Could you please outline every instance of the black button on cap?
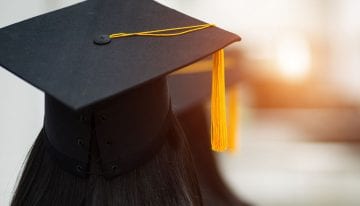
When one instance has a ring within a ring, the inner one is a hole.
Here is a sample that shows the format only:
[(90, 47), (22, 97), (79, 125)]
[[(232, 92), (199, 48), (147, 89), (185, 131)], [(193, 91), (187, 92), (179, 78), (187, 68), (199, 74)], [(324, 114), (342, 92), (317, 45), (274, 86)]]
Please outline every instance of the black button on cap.
[(113, 143), (109, 140), (107, 140), (105, 141), (106, 145), (111, 145)]
[(117, 165), (112, 165), (112, 167), (111, 167), (113, 171), (115, 171), (119, 168), (118, 167)]
[(110, 35), (103, 34), (98, 36), (94, 39), (94, 43), (98, 45), (103, 45), (107, 44), (111, 42), (111, 40), (109, 36)]
[(83, 167), (80, 165), (76, 165), (76, 170), (79, 172), (83, 172)]
[(103, 122), (107, 120), (107, 117), (104, 115), (100, 115), (100, 120)]
[(81, 114), (79, 118), (81, 122), (85, 122), (89, 119), (85, 116), (87, 115)]
[(77, 141), (78, 145), (83, 146), (85, 145), (83, 144), (85, 144), (83, 139), (82, 138), (78, 138)]

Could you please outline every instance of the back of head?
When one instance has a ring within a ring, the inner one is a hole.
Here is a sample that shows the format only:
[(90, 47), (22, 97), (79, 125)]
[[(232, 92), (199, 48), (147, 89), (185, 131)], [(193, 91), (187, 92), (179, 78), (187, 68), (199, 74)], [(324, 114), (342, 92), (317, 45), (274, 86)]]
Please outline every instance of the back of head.
[[(12, 201), (12, 206), (43, 205), (87, 205), (91, 206), (100, 205), (112, 206), (121, 205), (202, 205), (200, 192), (187, 141), (171, 109), (166, 109), (166, 117), (158, 134), (152, 139), (144, 136), (137, 139), (128, 139), (133, 133), (138, 134), (137, 128), (141, 132), (148, 131), (149, 136), (154, 127), (136, 127), (135, 123), (131, 123), (131, 129), (125, 126), (125, 120), (131, 121), (128, 116), (116, 113), (124, 108), (124, 104), (119, 104), (118, 98), (112, 99), (103, 104), (85, 110), (90, 114), (86, 124), (90, 125), (89, 133), (91, 137), (88, 142), (86, 138), (78, 138), (75, 144), (71, 139), (78, 134), (87, 132), (79, 121), (79, 113), (69, 109), (61, 103), (47, 96), (46, 103), (44, 127), (40, 133), (30, 152)], [(100, 141), (105, 137), (100, 134), (111, 134), (122, 141), (113, 139), (113, 142), (107, 142), (107, 151), (102, 147)], [(96, 117), (98, 112), (111, 111), (107, 117), (107, 122), (102, 121), (98, 122)], [(162, 83), (149, 83), (146, 88), (150, 88), (151, 84), (155, 87), (166, 85)], [(82, 165), (82, 159), (78, 156), (87, 156), (88, 163)], [(106, 155), (110, 150), (112, 158), (116, 157), (116, 161), (109, 160)], [(129, 104), (128, 111), (137, 107), (133, 104)], [(141, 145), (141, 140), (147, 141), (145, 149)], [(158, 98), (153, 100), (160, 104), (162, 100)], [(102, 133), (100, 129), (106, 126), (106, 132)], [(143, 91), (136, 90), (136, 95)], [(150, 93), (145, 88), (143, 92)], [(127, 95), (126, 100), (132, 99)], [(65, 140), (70, 135), (69, 141)], [(142, 112), (146, 115), (146, 109)], [(77, 147), (77, 151), (71, 151)], [(106, 170), (110, 167), (111, 171)]]

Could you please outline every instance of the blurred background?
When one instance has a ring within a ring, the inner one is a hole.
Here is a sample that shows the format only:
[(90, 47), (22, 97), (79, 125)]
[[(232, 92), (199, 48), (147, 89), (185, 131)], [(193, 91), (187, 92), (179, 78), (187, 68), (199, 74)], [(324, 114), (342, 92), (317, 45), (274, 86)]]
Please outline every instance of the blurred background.
[[(238, 86), (240, 95), (239, 104), (240, 108), (239, 137), (238, 153), (232, 154), (220, 154), (218, 158), (224, 177), (237, 194), (247, 201), (257, 205), (360, 205), (360, 39), (360, 1), (353, 0), (209, 0), (158, 0), (163, 4), (236, 33), (242, 37), (242, 41), (231, 46), (230, 50), (236, 54), (236, 60), (242, 72), (242, 81)], [(0, 69), (0, 165), (0, 205), (7, 205), (23, 159), (42, 126), (43, 110), (43, 94), (39, 91), (3, 69)], [(78, 2), (73, 0), (48, 0), (8, 1), (0, 0), (0, 28), (10, 24)]]

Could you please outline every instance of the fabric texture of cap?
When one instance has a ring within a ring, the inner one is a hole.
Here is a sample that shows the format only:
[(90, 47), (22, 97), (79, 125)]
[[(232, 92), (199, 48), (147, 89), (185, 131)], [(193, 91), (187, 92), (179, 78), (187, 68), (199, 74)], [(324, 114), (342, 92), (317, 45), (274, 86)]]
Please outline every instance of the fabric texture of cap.
[(203, 24), (203, 22), (164, 6), (156, 2), (147, 0), (90, 0), (26, 20), (0, 29), (0, 65), (11, 72), (68, 106), (75, 110), (83, 108), (111, 97), (188, 65), (240, 39), (237, 35), (216, 27), (212, 27), (182, 35), (168, 38), (150, 37), (137, 37), (113, 39), (108, 45), (95, 45), (94, 40), (100, 36), (121, 32), (135, 32)]

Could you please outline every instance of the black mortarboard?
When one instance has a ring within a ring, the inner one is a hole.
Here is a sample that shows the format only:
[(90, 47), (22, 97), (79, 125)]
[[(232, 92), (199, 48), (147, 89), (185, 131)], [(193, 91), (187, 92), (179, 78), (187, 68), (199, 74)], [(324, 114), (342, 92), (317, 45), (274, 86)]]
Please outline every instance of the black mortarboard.
[[(85, 109), (92, 107), (100, 110), (94, 122), (101, 121), (102, 111), (109, 114), (113, 121), (129, 121), (115, 129), (121, 132), (124, 128), (124, 137), (113, 140), (113, 149), (107, 148), (106, 138), (98, 139), (99, 149), (102, 155), (103, 170), (110, 170), (119, 160), (124, 167), (123, 171), (115, 172), (118, 174), (134, 167), (143, 160), (147, 145), (153, 144), (166, 114), (164, 107), (166, 103), (164, 76), (215, 52), (217, 58), (217, 65), (221, 65), (221, 49), (240, 38), (236, 35), (188, 16), (150, 0), (91, 0), (29, 19), (0, 29), (0, 65), (46, 93), (45, 120), (44, 124), (46, 132), (63, 137), (48, 137), (52, 146), (59, 152), (56, 156), (66, 165), (72, 172), (75, 166), (84, 169), (89, 158), (86, 152), (78, 150), (69, 132), (77, 132), (87, 138), (79, 138), (78, 143), (88, 151), (90, 146), (89, 130), (80, 123), (89, 120)], [(122, 112), (102, 109), (115, 104), (124, 106), (122, 110), (128, 118), (121, 116)], [(161, 38), (156, 36), (157, 32), (150, 31), (164, 30), (171, 37)], [(60, 122), (71, 122), (73, 120), (73, 129), (63, 128)], [(112, 133), (104, 127), (102, 133), (108, 135)], [(113, 38), (127, 35), (131, 33), (133, 37)], [(78, 115), (82, 121), (75, 121)], [(55, 115), (62, 118), (52, 119)], [(159, 80), (158, 84), (151, 80)], [(136, 130), (134, 124), (141, 129)], [(117, 147), (126, 148), (122, 150)]]
[(136, 37), (116, 39), (109, 44), (100, 46), (93, 43), (100, 35), (121, 32), (135, 32), (203, 24), (205, 23), (149, 0), (91, 0), (29, 19), (1, 29), (0, 34), (0, 65), (41, 90), (74, 109), (79, 109), (130, 89), (150, 80), (186, 66), (218, 50), (239, 39), (239, 37), (216, 27), (212, 27), (188, 34), (168, 38), (146, 37)]

